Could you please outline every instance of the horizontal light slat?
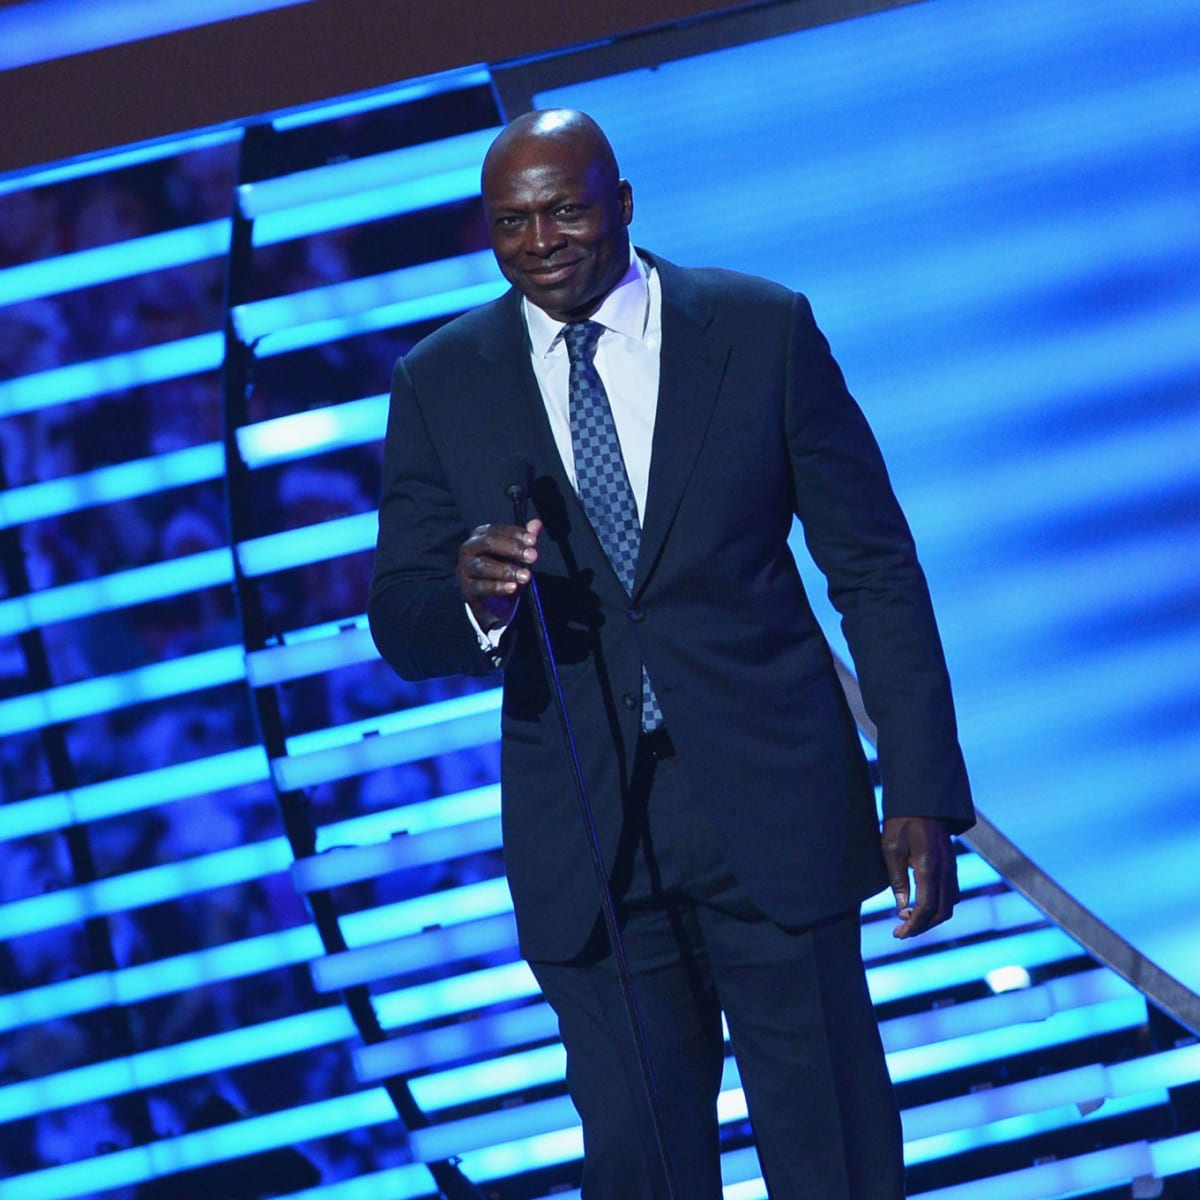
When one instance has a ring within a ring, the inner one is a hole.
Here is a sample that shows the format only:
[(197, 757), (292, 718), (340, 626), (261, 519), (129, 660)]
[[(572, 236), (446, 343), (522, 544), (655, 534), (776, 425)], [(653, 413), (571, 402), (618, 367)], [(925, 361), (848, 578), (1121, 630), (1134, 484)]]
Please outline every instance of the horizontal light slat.
[(202, 552), (10, 598), (0, 600), (0, 636), (10, 636), (43, 626), (146, 603), (202, 589), (231, 583), (233, 578), (232, 554), (227, 547)]
[(332, 888), (416, 866), (499, 849), (501, 842), (501, 819), (497, 816), (413, 836), (399, 837), (382, 844), (334, 850), (297, 861), (292, 868), (292, 883), (302, 893)]
[(9, 527), (71, 512), (221, 478), (225, 469), (223, 447), (218, 443), (209, 443), (134, 461), (99, 468), (86, 472), (9, 489), (0, 494), (0, 527)]
[(268, 647), (246, 654), (246, 676), (252, 687), (268, 686), (335, 670), (344, 666), (376, 660), (380, 657), (368, 629), (352, 626), (326, 638)]
[(516, 944), (516, 925), (510, 912), (499, 915), (329, 955), (312, 963), (313, 985), (321, 992), (340, 991), (352, 986), (480, 955), (513, 950)]
[(0, 700), (0, 736), (76, 720), (121, 708), (185, 694), (238, 681), (245, 677), (245, 656), (242, 646), (231, 646), (186, 656), (114, 674), (57, 686), (42, 692)]
[(149, 771), (0, 805), (0, 842), (147, 809), (193, 796), (244, 786), (269, 780), (270, 772), (264, 747), (255, 745)]
[(238, 563), (247, 576), (256, 577), (374, 548), (378, 527), (378, 517), (375, 510), (333, 519), (304, 527), (250, 539), (237, 545)]
[(385, 435), (389, 396), (383, 393), (318, 409), (288, 415), (241, 427), (236, 432), (236, 442), (243, 461), (252, 469), (275, 465), (313, 455), (381, 440)]
[(474, 170), (478, 190), (478, 173), (485, 153), (499, 131), (498, 127), (470, 132), (253, 183), (240, 184), (237, 190), (237, 201), (243, 216), (252, 219), (302, 205), (357, 196), (382, 188), (404, 184), (417, 187), (427, 178), (468, 168)]
[[(220, 1162), (396, 1120), (396, 1112), (385, 1090), (379, 1089), (328, 1099), (161, 1140), (145, 1146), (116, 1151), (6, 1179), (3, 1200), (57, 1200), (129, 1186), (210, 1163)], [(414, 1196), (425, 1195), (432, 1189), (432, 1180), (424, 1173), (424, 1191), (409, 1193)]]
[(229, 252), (232, 222), (225, 218), (65, 254), (0, 270), (0, 306), (63, 292), (78, 290), (137, 275), (180, 266), (224, 255)]
[(457, 256), (239, 305), (232, 309), (233, 324), (243, 344), (252, 345), (273, 333), (363, 312), (404, 301), (428, 300), (444, 293), (496, 281), (499, 272), (490, 251), (478, 251)]
[(53, 368), (0, 383), (0, 417), (36, 411), (60, 404), (216, 370), (221, 366), (224, 354), (224, 335), (219, 332), (211, 332), (86, 362)]
[(356, 1037), (358, 1032), (348, 1011), (341, 1006), (311, 1011), (100, 1062), (0, 1087), (0, 1123), (150, 1088), (292, 1054)]

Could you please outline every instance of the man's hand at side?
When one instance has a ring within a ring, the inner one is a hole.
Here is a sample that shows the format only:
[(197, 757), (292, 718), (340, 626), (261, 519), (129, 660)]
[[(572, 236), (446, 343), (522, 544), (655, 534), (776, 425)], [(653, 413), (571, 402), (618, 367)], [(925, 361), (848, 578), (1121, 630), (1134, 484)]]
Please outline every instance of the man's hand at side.
[[(883, 825), (882, 848), (900, 922), (893, 931), (893, 936), (902, 939), (918, 935), (949, 919), (959, 896), (955, 855), (946, 823), (935, 817), (897, 817), (885, 819)], [(915, 899), (911, 894), (909, 876), (910, 867), (915, 880)]]
[(521, 590), (531, 579), (530, 565), (538, 559), (536, 545), (543, 523), (535, 518), (525, 526), (497, 524), (476, 527), (460, 548), (457, 563), (456, 576), (460, 590), (480, 629), (486, 632), (511, 623)]

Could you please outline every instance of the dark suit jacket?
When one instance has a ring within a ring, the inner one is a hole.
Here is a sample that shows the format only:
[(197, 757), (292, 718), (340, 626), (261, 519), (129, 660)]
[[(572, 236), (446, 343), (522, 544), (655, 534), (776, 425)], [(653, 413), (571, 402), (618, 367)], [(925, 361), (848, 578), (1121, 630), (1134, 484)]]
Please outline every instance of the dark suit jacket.
[[(639, 724), (640, 665), (644, 659), (696, 800), (720, 838), (732, 869), (767, 916), (797, 926), (846, 910), (885, 885), (870, 776), (827, 647), (806, 599), (787, 541), (795, 512), (840, 613), (869, 712), (877, 725), (886, 815), (937, 815), (964, 829), (973, 819), (945, 667), (924, 578), (876, 445), (802, 296), (761, 280), (719, 270), (684, 270), (658, 260), (663, 296), (661, 379), (644, 526), (633, 596), (624, 593), (562, 469), (533, 372), (516, 292), (452, 322), (423, 341), (396, 367), (386, 444), (379, 541), (370, 608), (372, 632), (385, 659), (407, 678), (488, 671), (454, 579), (458, 547), (476, 524), (513, 519), (505, 490), (516, 454), (535, 464), (534, 509), (546, 521), (536, 572), (606, 859), (612, 862)], [(600, 907), (569, 771), (527, 607), (523, 604), (503, 643), (502, 784), (505, 857), (525, 955), (558, 961), (579, 952)]]

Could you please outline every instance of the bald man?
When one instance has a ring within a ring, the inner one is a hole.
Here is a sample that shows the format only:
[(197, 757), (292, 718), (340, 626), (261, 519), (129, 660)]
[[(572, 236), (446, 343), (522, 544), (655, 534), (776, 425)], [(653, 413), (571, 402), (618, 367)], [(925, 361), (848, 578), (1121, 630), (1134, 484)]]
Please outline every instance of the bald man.
[[(658, 1085), (677, 1200), (719, 1200), (721, 1189), (716, 1101), (725, 1064), (720, 1013), (725, 1013), (767, 1186), (773, 1200), (899, 1200), (903, 1193), (900, 1127), (857, 944), (861, 901), (891, 883), (903, 939), (948, 919), (958, 895), (951, 837), (974, 820), (944, 660), (923, 575), (876, 445), (802, 296), (769, 282), (721, 270), (684, 270), (629, 243), (634, 198), (603, 132), (586, 114), (560, 109), (522, 115), (503, 131), (486, 155), (481, 186), (493, 249), (511, 291), (429, 336), (395, 367), (370, 618), (380, 652), (406, 678), (504, 670), (501, 779), (506, 864), (523, 952), (557, 1014), (568, 1057), (567, 1085), (583, 1120), (585, 1200), (656, 1199), (668, 1195), (559, 727), (524, 592), (536, 574)], [(812, 614), (787, 542), (796, 516), (840, 615), (878, 735), (885, 821), (879, 831), (870, 774), (827, 647)], [(533, 518), (515, 526), (505, 493), (531, 462)]]

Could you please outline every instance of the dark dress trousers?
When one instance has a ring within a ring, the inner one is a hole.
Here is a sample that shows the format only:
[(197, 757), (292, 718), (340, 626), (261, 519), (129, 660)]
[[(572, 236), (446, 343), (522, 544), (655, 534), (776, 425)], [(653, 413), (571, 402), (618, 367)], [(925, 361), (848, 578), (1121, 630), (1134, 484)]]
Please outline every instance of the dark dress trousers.
[[(532, 509), (545, 522), (536, 573), (606, 860), (616, 852), (639, 732), (641, 664), (645, 661), (684, 773), (737, 878), (766, 916), (797, 928), (852, 909), (885, 884), (870, 775), (826, 645), (807, 600), (787, 540), (795, 513), (843, 622), (867, 709), (878, 727), (885, 814), (942, 817), (958, 831), (971, 825), (972, 811), (943, 656), (922, 571), (876, 444), (802, 296), (766, 281), (722, 270), (684, 270), (645, 254), (659, 270), (662, 288), (661, 380), (640, 552), (632, 597), (622, 589), (563, 470), (533, 372), (519, 294), (513, 292), (440, 328), (396, 365), (385, 449), (379, 538), (369, 615), (382, 656), (405, 678), (488, 673), (496, 666), (479, 644), (454, 578), (458, 549), (474, 526), (513, 519), (507, 494), (517, 456), (533, 464)], [(505, 860), (525, 957), (563, 962), (579, 952), (596, 924), (599, 905), (569, 767), (526, 604), (503, 638), (502, 785)]]

